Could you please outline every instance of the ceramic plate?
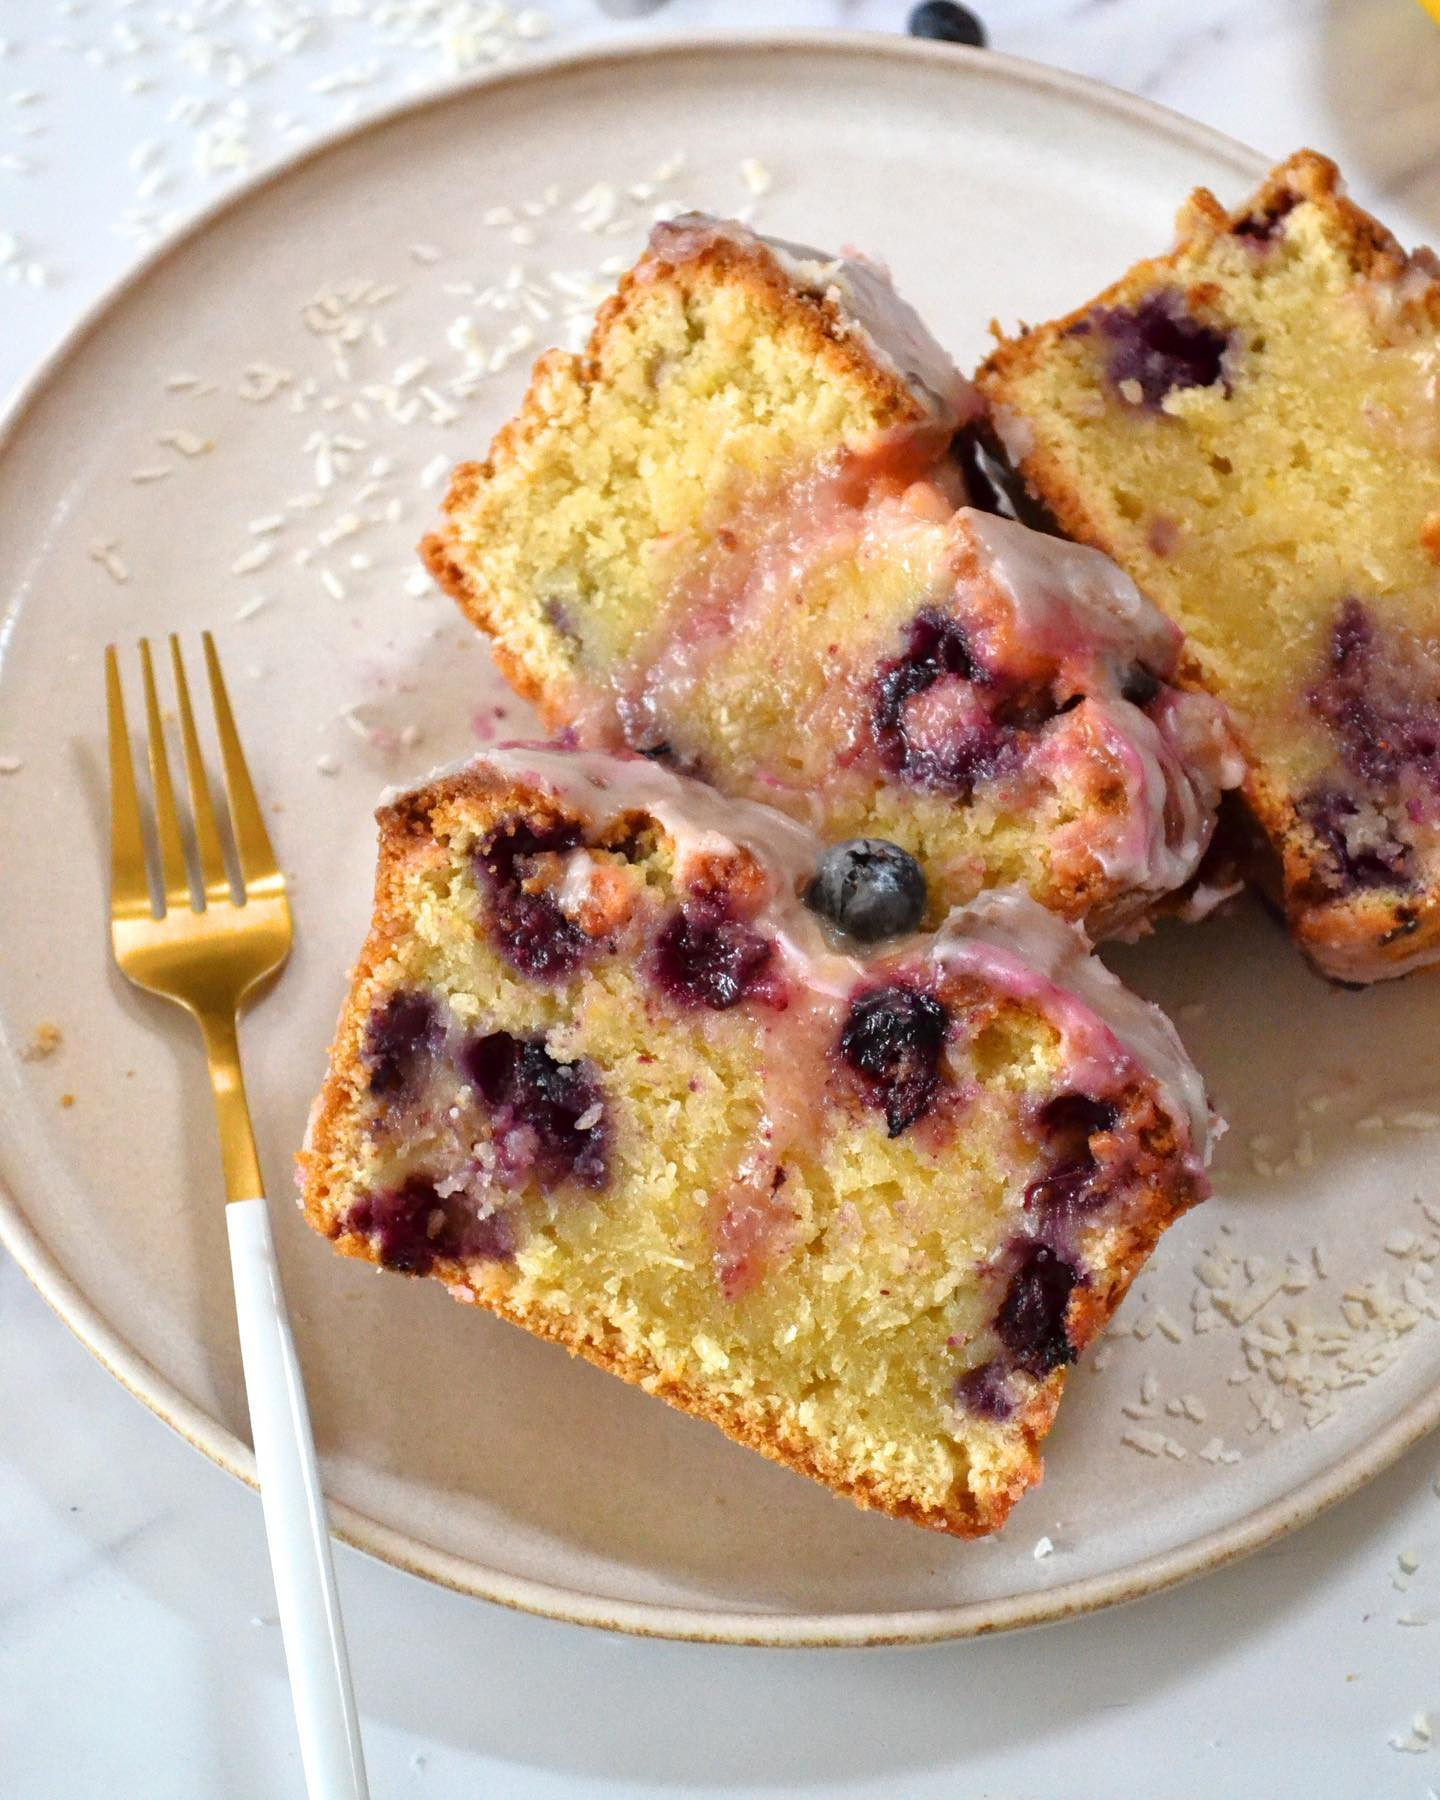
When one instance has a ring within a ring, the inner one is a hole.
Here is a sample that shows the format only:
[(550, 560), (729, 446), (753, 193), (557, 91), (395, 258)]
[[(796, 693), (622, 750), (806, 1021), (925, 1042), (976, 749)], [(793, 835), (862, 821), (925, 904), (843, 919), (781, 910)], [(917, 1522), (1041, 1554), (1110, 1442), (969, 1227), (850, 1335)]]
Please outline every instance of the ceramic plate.
[(1126, 976), (1170, 1005), (1230, 1120), (1212, 1201), (1171, 1233), (1099, 1352), (1078, 1373), (1047, 1454), (1048, 1476), (997, 1540), (968, 1546), (860, 1512), (604, 1375), (418, 1284), (335, 1258), (291, 1207), (291, 1163), (368, 907), (377, 791), (531, 721), (505, 694), (484, 647), (417, 574), (413, 553), (451, 461), (480, 453), (517, 400), (535, 351), (572, 335), (661, 208), (700, 204), (812, 242), (877, 251), (964, 366), (982, 354), (989, 319), (1050, 316), (1166, 240), (1177, 203), (1200, 180), (1236, 198), (1258, 173), (1257, 158), (1214, 134), (1086, 82), (1002, 58), (886, 39), (829, 37), (677, 44), (539, 65), (393, 113), (298, 159), (210, 214), (118, 289), (37, 378), (12, 415), (0, 471), (0, 831), (0, 1086), (4, 1239), (58, 1309), (123, 1382), (206, 1453), (246, 1478), (251, 1470), (209, 1099), (198, 1045), (182, 1015), (127, 988), (107, 955), (101, 646), (151, 633), (214, 629), (297, 908), (296, 955), (245, 1031), (251, 1092), (337, 1529), (357, 1546), (453, 1587), (572, 1620), (677, 1636), (790, 1644), (922, 1640), (1056, 1618), (1161, 1587), (1263, 1542), (1375, 1473), (1440, 1413), (1439, 1222), (1429, 1129), (1440, 1109), (1434, 982), (1349, 994), (1321, 986), (1259, 914), (1162, 935), (1119, 958)]

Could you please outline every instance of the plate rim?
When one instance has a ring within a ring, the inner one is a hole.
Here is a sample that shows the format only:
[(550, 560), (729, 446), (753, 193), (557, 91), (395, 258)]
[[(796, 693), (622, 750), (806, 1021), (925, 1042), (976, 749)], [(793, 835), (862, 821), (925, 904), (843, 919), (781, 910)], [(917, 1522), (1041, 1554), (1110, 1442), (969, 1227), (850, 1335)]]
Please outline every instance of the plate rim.
[[(328, 1499), (333, 1534), (363, 1553), (446, 1588), (536, 1615), (643, 1637), (766, 1647), (828, 1648), (914, 1645), (973, 1637), (1064, 1620), (1163, 1591), (1257, 1550), (1360, 1488), (1440, 1423), (1439, 1385), (1329, 1467), (1268, 1504), (1199, 1537), (1118, 1570), (1000, 1599), (890, 1612), (754, 1612), (620, 1600), (499, 1570), (420, 1541), (338, 1500)], [(1006, 54), (883, 34), (852, 31), (664, 32), (644, 40), (547, 53), (397, 101), (300, 147), (213, 199), (101, 290), (10, 394), (0, 412), (0, 456), (10, 448), (51, 383), (115, 310), (170, 259), (188, 249), (215, 224), (305, 167), (407, 117), (462, 100), (613, 64), (633, 65), (695, 55), (754, 55), (768, 50), (837, 60), (856, 57), (992, 72), (1003, 82), (1041, 90), (1131, 122), (1228, 163), (1242, 180), (1258, 180), (1269, 160), (1222, 132), (1092, 78)], [(0, 1178), (0, 1242), (54, 1312), (119, 1383), (204, 1456), (251, 1487), (257, 1486), (252, 1450), (139, 1355), (72, 1280)]]

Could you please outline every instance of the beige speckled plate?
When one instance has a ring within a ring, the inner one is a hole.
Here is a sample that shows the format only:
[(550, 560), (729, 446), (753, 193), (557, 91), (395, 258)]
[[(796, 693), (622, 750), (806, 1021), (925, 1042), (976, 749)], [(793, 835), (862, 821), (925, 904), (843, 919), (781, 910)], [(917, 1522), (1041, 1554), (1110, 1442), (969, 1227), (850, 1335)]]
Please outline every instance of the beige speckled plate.
[[(674, 45), (542, 65), (396, 112), (300, 158), (215, 211), (129, 279), (41, 373), (11, 414), (0, 473), (0, 753), (23, 764), (0, 778), (0, 1089), (4, 1240), (57, 1308), (122, 1381), (216, 1461), (250, 1475), (209, 1104), (197, 1045), (178, 1014), (127, 989), (109, 963), (104, 925), (101, 644), (171, 627), (215, 629), (297, 903), (297, 955), (246, 1033), (252, 1090), (337, 1528), (351, 1542), (436, 1581), (539, 1612), (646, 1633), (776, 1644), (918, 1641), (1047, 1620), (1158, 1589), (1256, 1546), (1361, 1483), (1440, 1417), (1436, 1183), (1426, 1117), (1440, 1092), (1434, 979), (1361, 995), (1323, 989), (1260, 916), (1164, 936), (1122, 958), (1130, 978), (1171, 1003), (1231, 1120), (1214, 1201), (1171, 1234), (1098, 1357), (1079, 1373), (1049, 1448), (1049, 1476), (996, 1541), (966, 1546), (861, 1513), (586, 1366), (416, 1284), (334, 1259), (289, 1208), (290, 1162), (367, 910), (376, 790), (472, 746), (506, 703), (485, 650), (411, 573), (442, 466), (481, 449), (517, 397), (532, 350), (575, 323), (598, 264), (632, 255), (654, 204), (758, 205), (761, 223), (816, 242), (876, 249), (962, 361), (978, 357), (989, 318), (1049, 315), (1165, 240), (1177, 201), (1199, 179), (1234, 197), (1258, 171), (1257, 158), (1207, 131), (1086, 82), (1008, 60), (895, 40), (830, 37)], [(64, 1033), (53, 1057), (24, 1059), (42, 1021)]]

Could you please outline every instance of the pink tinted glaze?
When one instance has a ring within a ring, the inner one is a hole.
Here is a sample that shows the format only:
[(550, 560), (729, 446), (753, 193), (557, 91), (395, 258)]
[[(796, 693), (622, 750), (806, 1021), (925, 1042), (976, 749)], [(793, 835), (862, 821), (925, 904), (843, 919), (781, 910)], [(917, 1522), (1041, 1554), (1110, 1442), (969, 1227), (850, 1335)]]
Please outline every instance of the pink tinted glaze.
[(928, 961), (940, 968), (962, 969), (1039, 1011), (1056, 1026), (1076, 1067), (1076, 1082), (1103, 1094), (1135, 1075), (1153, 1080), (1198, 1169), (1207, 1159), (1216, 1128), (1201, 1079), (1164, 1014), (1129, 991), (1091, 954), (1084, 934), (1017, 890), (993, 890), (951, 913), (940, 931), (871, 950), (836, 945), (800, 898), (823, 851), (822, 839), (788, 815), (751, 801), (725, 799), (707, 786), (641, 757), (516, 743), (485, 751), (468, 765), (551, 794), (590, 830), (604, 829), (631, 813), (646, 813), (674, 843), (677, 862), (737, 845), (750, 851), (768, 880), (752, 925), (776, 940), (784, 972), (799, 991), (789, 1007), (767, 1018), (761, 1056), (767, 1076), (768, 1147), (778, 1159), (787, 1143), (802, 1142), (822, 1128), (822, 1100), (802, 1078), (819, 1044), (833, 1041), (851, 998), (886, 968)]
[(936, 461), (937, 443), (928, 435), (908, 429), (883, 436), (864, 449), (841, 452), (777, 495), (767, 493), (740, 504), (725, 520), (724, 533), (732, 548), (717, 553), (678, 585), (664, 620), (631, 666), (616, 670), (583, 709), (579, 730), (591, 742), (643, 744), (667, 739), (713, 663), (743, 632), (756, 642), (783, 628), (784, 613), (802, 597), (817, 567), (839, 557), (861, 558), (951, 516), (963, 496), (960, 473), (950, 462)]
[(924, 952), (926, 959), (945, 969), (966, 971), (1042, 1013), (1060, 1032), (1077, 1087), (1099, 1097), (1113, 1092), (1138, 1073), (1154, 1081), (1165, 1107), (1185, 1141), (1190, 1168), (1198, 1173), (1207, 1162), (1221, 1126), (1210, 1108), (1203, 1081), (1170, 1022), (1159, 1008), (1132, 993), (1092, 954), (1084, 934), (1015, 890), (992, 890), (951, 914)]

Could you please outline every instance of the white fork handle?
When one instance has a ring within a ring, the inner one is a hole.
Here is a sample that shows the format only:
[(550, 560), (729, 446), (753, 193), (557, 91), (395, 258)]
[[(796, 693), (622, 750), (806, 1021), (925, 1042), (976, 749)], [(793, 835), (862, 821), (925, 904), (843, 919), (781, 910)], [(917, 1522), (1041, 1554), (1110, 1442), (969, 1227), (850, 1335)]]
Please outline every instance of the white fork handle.
[(329, 1534), (304, 1388), (281, 1286), (266, 1201), (260, 1198), (228, 1203), (226, 1213), (243, 1364), (267, 1536), (309, 1800), (367, 1800), (368, 1790), (330, 1549)]

